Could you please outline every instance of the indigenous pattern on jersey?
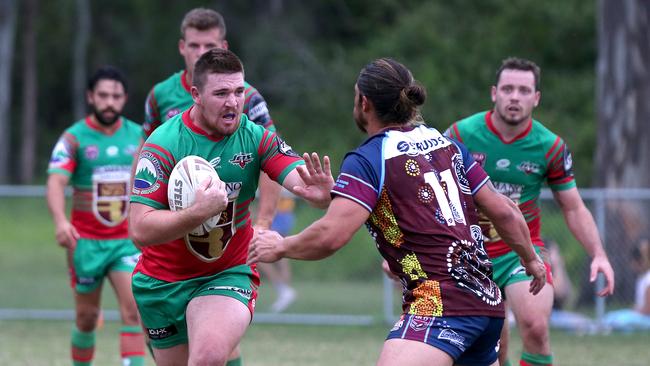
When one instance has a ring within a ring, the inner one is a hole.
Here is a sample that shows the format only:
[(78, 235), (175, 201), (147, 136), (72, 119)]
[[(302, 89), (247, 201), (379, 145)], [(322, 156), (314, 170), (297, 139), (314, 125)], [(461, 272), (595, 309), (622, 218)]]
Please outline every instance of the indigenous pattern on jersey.
[(238, 128), (234, 134), (218, 139), (213, 138), (194, 124), (190, 117), (191, 108), (158, 128), (146, 141), (140, 153), (131, 202), (141, 203), (157, 209), (169, 209), (167, 190), (169, 175), (178, 161), (189, 155), (198, 155), (209, 161), (215, 168), (220, 178), (227, 186), (229, 204), (222, 214), (217, 227), (204, 236), (187, 235), (183, 238), (159, 245), (148, 246), (142, 249), (142, 256), (136, 270), (162, 281), (175, 281), (214, 274), (228, 268), (245, 263), (252, 231), (249, 207), (254, 198), (261, 170), (281, 184), (287, 175), (298, 165), (304, 162), (291, 148), (274, 133), (252, 122), (243, 114)]
[[(179, 71), (167, 79), (155, 85), (148, 95), (145, 104), (145, 120), (143, 124), (143, 130), (146, 138), (160, 125), (176, 115), (184, 111), (194, 104), (190, 92), (191, 87), (186, 80), (186, 71)], [(268, 110), (266, 102), (260, 93), (251, 85), (244, 81), (245, 91), (245, 100), (243, 109), (243, 113), (247, 115), (250, 120), (272, 131), (276, 130)]]
[(423, 126), (386, 130), (371, 137), (354, 151), (346, 155), (332, 194), (355, 201), (371, 213), (366, 225), (380, 252), (387, 261), (392, 272), (399, 276), (403, 287), (403, 312), (420, 316), (445, 316), (478, 315), (503, 317), (502, 294), (491, 278), (491, 264), (484, 250), (477, 212), (472, 196), (488, 181), (488, 177), (481, 167), (475, 163), (466, 148), (441, 135), (437, 130)]
[(71, 222), (83, 238), (94, 239), (116, 239), (128, 237), (126, 217), (130, 192), (130, 168), (142, 134), (141, 126), (123, 117), (117, 123), (119, 128), (111, 135), (106, 134), (93, 125), (92, 120), (88, 117), (76, 122), (64, 132), (53, 149), (48, 169), (48, 174), (62, 174), (69, 177), (74, 190)]
[[(454, 124), (446, 131), (447, 135), (463, 143), (490, 176), (497, 190), (512, 199), (519, 207), (527, 222), (533, 243), (539, 246), (543, 246), (540, 234), (540, 208), (538, 200), (542, 186), (545, 181), (551, 189), (557, 191), (569, 189), (576, 186), (573, 173), (571, 153), (563, 140), (536, 120), (530, 121), (527, 129), (513, 140), (506, 142), (494, 126), (491, 117), (492, 111), (475, 114)], [(512, 251), (502, 240), (492, 225), (485, 217), (481, 217), (481, 225), (485, 236), (487, 253), (493, 258)]]

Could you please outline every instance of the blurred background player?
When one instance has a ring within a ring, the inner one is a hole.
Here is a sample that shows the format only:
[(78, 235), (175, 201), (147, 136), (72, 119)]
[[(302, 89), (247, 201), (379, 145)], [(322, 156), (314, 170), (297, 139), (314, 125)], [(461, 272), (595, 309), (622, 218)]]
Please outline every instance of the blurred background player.
[[(261, 231), (251, 244), (249, 251), (249, 263), (272, 262), (284, 257), (307, 260), (318, 260), (329, 256), (346, 244), (364, 223), (393, 274), (399, 277), (403, 286), (403, 315), (390, 332), (379, 357), (378, 365), (497, 365), (497, 346), (504, 316), (501, 292), (490, 277), (491, 265), (483, 246), (476, 207), (480, 208), (493, 219), (500, 231), (521, 257), (526, 269), (536, 278), (529, 290), (536, 294), (545, 283), (545, 266), (533, 248), (524, 218), (514, 204), (494, 190), (485, 172), (472, 158), (467, 149), (419, 122), (419, 107), (425, 102), (426, 92), (405, 66), (391, 59), (379, 59), (363, 67), (356, 82), (353, 113), (356, 124), (369, 137), (360, 147), (345, 156), (338, 179), (332, 189), (332, 200), (326, 214), (297, 235), (284, 238), (272, 231)], [(329, 173), (329, 163), (325, 160), (324, 169)], [(314, 170), (319, 174), (320, 163)]]
[[(130, 227), (134, 242), (142, 248), (142, 256), (137, 265), (132, 280), (134, 295), (153, 348), (157, 365), (223, 365), (238, 345), (251, 321), (255, 307), (259, 277), (255, 268), (246, 264), (248, 245), (254, 234), (249, 208), (254, 200), (259, 175), (262, 170), (289, 190), (319, 207), (325, 207), (328, 200), (333, 177), (312, 174), (313, 169), (302, 168), (303, 160), (276, 134), (249, 120), (242, 112), (245, 99), (244, 70), (240, 60), (234, 53), (224, 49), (211, 49), (201, 56), (195, 66), (191, 91), (194, 102), (192, 107), (159, 127), (145, 142), (139, 156), (131, 204)], [(189, 155), (198, 155), (213, 163), (220, 178), (216, 183), (205, 179), (197, 189), (194, 203), (181, 211), (170, 211), (167, 198), (169, 174), (178, 161)], [(219, 223), (206, 235), (191, 235), (192, 229), (219, 213)]]
[[(297, 295), (295, 290), (291, 285), (291, 272), (289, 260), (285, 258), (273, 263), (259, 263), (258, 268), (263, 276), (267, 277), (271, 283), (276, 293), (276, 300), (271, 306), (271, 311), (277, 313), (282, 312), (288, 308), (295, 300)], [(293, 229), (295, 221), (295, 200), (293, 195), (285, 189), (282, 189), (278, 203), (274, 219), (271, 225), (270, 229), (277, 232), (284, 237), (290, 235)]]
[[(228, 49), (228, 42), (226, 38), (226, 24), (222, 15), (214, 10), (205, 8), (194, 8), (185, 14), (180, 27), (180, 38), (178, 44), (178, 50), (185, 63), (185, 69), (175, 73), (165, 80), (155, 84), (149, 93), (145, 105), (145, 120), (143, 124), (145, 139), (159, 126), (171, 118), (192, 106), (193, 102), (190, 91), (194, 70), (194, 66), (199, 57), (209, 50), (215, 48)], [(268, 229), (272, 221), (281, 187), (262, 173), (260, 177), (259, 186), (260, 193), (254, 227)], [(245, 81), (245, 99), (243, 112), (252, 121), (274, 132), (275, 128), (266, 103), (261, 94), (251, 85)], [(237, 346), (232, 356), (232, 364), (237, 366), (240, 352)]]
[[(597, 228), (591, 214), (584, 204), (576, 186), (572, 166), (572, 157), (564, 141), (537, 121), (532, 119), (532, 112), (541, 99), (539, 67), (531, 61), (517, 58), (507, 58), (496, 72), (496, 84), (490, 89), (494, 109), (479, 113), (453, 124), (446, 133), (466, 146), (489, 175), (498, 191), (512, 199), (519, 207), (526, 218), (533, 243), (539, 248), (544, 245), (540, 237), (540, 210), (538, 199), (544, 181), (550, 187), (570, 230), (592, 259), (590, 270), (590, 281), (595, 281), (598, 273), (603, 273), (606, 284), (597, 294), (604, 297), (614, 292), (614, 273), (602, 245)], [(549, 319), (553, 303), (553, 289), (547, 285), (538, 296), (533, 297), (527, 292), (531, 278), (524, 273), (515, 254), (508, 247), (487, 220), (482, 220), (483, 232), (486, 238), (486, 248), (494, 266), (494, 280), (504, 290), (508, 305), (514, 313), (523, 342), (523, 351), (519, 365), (552, 365), (552, 358), (549, 335)], [(500, 352), (502, 364), (507, 365), (507, 333), (503, 334)]]
[[(99, 68), (89, 80), (87, 90), (87, 100), (92, 112), (83, 119), (76, 122), (64, 132), (54, 148), (48, 168), (47, 195), (48, 206), (55, 224), (57, 242), (68, 251), (68, 255), (72, 285), (75, 292), (75, 326), (72, 332), (71, 349), (73, 364), (79, 366), (92, 364), (95, 341), (95, 330), (100, 310), (100, 298), (104, 278), (108, 277), (117, 297), (122, 324), (120, 332), (120, 352), (124, 365), (141, 366), (144, 361), (144, 340), (137, 310), (131, 290), (131, 275), (140, 253), (129, 238), (126, 218), (131, 187), (130, 168), (142, 134), (141, 126), (121, 116), (127, 97), (127, 85), (124, 77), (120, 71), (110, 66)], [(64, 190), (69, 181), (74, 188), (71, 219), (66, 217)]]

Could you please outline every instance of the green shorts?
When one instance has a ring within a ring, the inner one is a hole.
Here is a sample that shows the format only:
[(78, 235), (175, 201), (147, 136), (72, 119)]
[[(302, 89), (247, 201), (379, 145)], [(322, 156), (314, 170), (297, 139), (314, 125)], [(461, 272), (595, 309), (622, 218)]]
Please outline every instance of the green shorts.
[(151, 344), (155, 348), (168, 348), (188, 342), (186, 318), (186, 308), (192, 299), (199, 296), (216, 295), (231, 297), (243, 303), (253, 315), (259, 281), (259, 275), (247, 265), (240, 265), (228, 269), (211, 276), (201, 277), (175, 282), (162, 281), (138, 272), (133, 275), (132, 286), (134, 296)]
[(99, 287), (103, 282), (104, 277), (111, 271), (117, 271), (132, 272), (140, 256), (140, 252), (130, 239), (94, 240), (96, 239), (78, 239), (76, 247), (73, 254), (72, 265), (70, 269), (71, 281), (71, 286), (79, 293), (85, 294), (93, 291)]
[[(503, 255), (491, 259), (493, 266), (493, 279), (505, 295), (505, 287), (512, 284), (523, 281), (529, 281), (533, 279), (533, 277), (526, 274), (525, 269), (520, 262), (520, 258), (513, 250)], [(552, 284), (551, 269), (549, 264), (545, 261), (547, 276), (547, 282)], [(541, 248), (535, 245), (534, 248), (538, 255), (541, 255)]]

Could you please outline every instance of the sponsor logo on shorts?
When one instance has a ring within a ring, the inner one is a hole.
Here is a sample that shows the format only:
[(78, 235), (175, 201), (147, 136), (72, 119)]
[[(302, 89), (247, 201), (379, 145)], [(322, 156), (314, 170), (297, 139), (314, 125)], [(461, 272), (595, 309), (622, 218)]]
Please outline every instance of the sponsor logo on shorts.
[(206, 289), (209, 290), (223, 290), (236, 292), (247, 300), (250, 300), (252, 296), (253, 291), (249, 289), (244, 289), (236, 287), (230, 286), (211, 286)]
[(82, 285), (91, 285), (95, 283), (96, 281), (97, 280), (93, 277), (77, 277), (77, 281), (76, 279), (77, 284)]
[(460, 349), (465, 352), (465, 338), (454, 331), (450, 329), (443, 329), (440, 333), (437, 338), (442, 340), (446, 340), (455, 345)]
[(172, 336), (178, 333), (178, 331), (174, 324), (169, 326), (158, 328), (147, 328), (147, 332), (150, 339), (157, 340), (164, 339)]
[(431, 317), (421, 316), (413, 316), (411, 319), (409, 326), (411, 329), (417, 332), (426, 330), (427, 329), (432, 325), (435, 318)]

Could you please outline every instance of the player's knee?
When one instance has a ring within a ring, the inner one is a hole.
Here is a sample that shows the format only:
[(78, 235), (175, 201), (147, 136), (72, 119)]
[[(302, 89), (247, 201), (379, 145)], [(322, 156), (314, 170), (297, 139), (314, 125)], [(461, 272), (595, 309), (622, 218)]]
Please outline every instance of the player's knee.
[(76, 319), (76, 323), (79, 330), (85, 332), (93, 331), (96, 327), (97, 321), (99, 317), (99, 308), (85, 308), (77, 310)]
[(195, 366), (225, 365), (228, 360), (228, 357), (230, 352), (219, 347), (214, 347), (214, 344), (213, 347), (201, 347), (201, 348), (192, 350), (189, 359), (188, 365)]
[(544, 343), (548, 338), (548, 321), (542, 317), (538, 317), (525, 320), (522, 325), (522, 330), (526, 337), (531, 340), (535, 341), (538, 343)]

